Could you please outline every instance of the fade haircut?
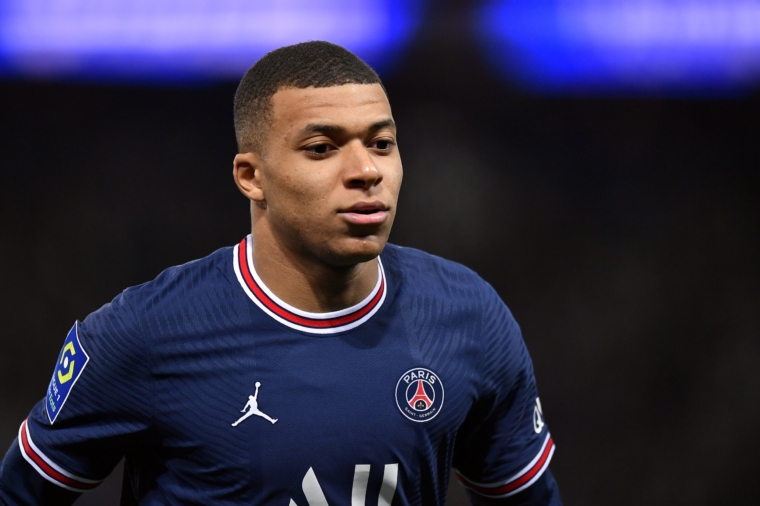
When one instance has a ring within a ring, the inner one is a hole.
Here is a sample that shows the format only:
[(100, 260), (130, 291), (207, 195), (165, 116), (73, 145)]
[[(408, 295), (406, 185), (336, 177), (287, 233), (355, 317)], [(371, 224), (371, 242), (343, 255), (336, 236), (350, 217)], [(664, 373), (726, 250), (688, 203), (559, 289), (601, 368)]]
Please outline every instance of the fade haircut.
[(376, 72), (357, 56), (340, 46), (324, 41), (310, 41), (280, 48), (268, 53), (249, 69), (242, 79), (235, 94), (234, 103), (234, 125), (239, 152), (256, 152), (262, 154), (270, 121), (272, 117), (272, 96), (281, 88), (320, 88), (351, 84), (382, 84)]

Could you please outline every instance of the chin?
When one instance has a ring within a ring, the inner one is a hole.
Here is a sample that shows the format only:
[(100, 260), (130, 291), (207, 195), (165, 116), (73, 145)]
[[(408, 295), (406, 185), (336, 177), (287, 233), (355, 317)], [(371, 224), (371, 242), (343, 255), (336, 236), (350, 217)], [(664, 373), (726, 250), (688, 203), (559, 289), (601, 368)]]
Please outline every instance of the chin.
[(387, 238), (383, 237), (382, 239), (376, 236), (370, 236), (363, 238), (351, 238), (341, 244), (330, 253), (330, 263), (336, 266), (352, 266), (372, 260), (381, 254), (387, 242)]

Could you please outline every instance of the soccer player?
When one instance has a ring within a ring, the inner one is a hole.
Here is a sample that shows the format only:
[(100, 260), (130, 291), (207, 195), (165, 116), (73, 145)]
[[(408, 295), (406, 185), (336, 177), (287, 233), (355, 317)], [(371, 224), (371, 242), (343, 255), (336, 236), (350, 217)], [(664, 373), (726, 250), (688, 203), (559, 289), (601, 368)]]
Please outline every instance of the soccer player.
[(290, 506), (444, 504), (450, 469), (454, 468), (474, 504), (560, 505), (558, 489), (547, 466), (555, 449), (538, 398), (531, 361), (514, 318), (490, 286), (465, 267), (415, 250), (386, 244), (395, 215), (402, 174), (395, 124), (386, 94), (376, 73), (352, 53), (324, 41), (284, 47), (265, 55), (241, 80), (235, 98), (235, 125), (239, 151), (232, 170), (236, 184), (251, 203), (252, 233), (234, 246), (165, 271), (152, 281), (129, 289), (70, 329), (64, 342), (46, 395), (25, 419), (0, 468), (0, 502), (7, 504), (68, 504), (103, 480), (124, 457), (123, 504), (258, 504)]

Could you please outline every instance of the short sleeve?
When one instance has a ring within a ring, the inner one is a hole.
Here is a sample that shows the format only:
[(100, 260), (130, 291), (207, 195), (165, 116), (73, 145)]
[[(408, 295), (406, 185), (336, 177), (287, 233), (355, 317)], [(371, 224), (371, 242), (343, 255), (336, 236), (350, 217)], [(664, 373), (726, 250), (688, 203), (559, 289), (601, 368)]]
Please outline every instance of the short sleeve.
[(470, 490), (482, 496), (497, 498), (512, 496), (530, 487), (546, 470), (554, 451), (554, 443), (544, 420), (533, 371), (533, 366), (518, 325), (507, 308), (490, 286), (484, 297), (483, 328), (483, 350), (481, 383), (476, 401), (458, 433), (454, 457), (454, 467), (459, 481)]
[(21, 455), (43, 479), (67, 490), (81, 492), (94, 488), (107, 476), (131, 446), (136, 444), (149, 426), (151, 413), (150, 362), (134, 309), (123, 293), (112, 302), (73, 326), (64, 341), (45, 398), (36, 405), (19, 429), (18, 444)]

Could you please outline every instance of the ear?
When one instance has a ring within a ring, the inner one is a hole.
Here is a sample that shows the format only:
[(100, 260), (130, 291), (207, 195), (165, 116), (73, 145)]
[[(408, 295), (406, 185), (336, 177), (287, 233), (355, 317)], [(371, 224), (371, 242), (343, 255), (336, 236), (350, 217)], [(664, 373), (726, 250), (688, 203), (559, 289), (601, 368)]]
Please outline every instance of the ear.
[(237, 154), (233, 163), (233, 177), (240, 191), (252, 201), (261, 207), (266, 205), (266, 200), (261, 182), (263, 164), (260, 155), (251, 152)]

